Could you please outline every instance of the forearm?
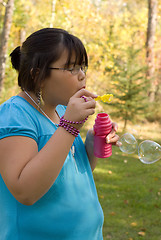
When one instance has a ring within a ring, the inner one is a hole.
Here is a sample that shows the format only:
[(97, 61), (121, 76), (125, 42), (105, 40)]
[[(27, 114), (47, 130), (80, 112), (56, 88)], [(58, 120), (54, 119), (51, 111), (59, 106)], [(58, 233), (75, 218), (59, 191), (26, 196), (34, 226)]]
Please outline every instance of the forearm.
[(34, 158), (29, 161), (23, 169), (19, 177), (18, 183), (19, 185), (19, 189), (23, 189), (22, 193), (23, 199), (27, 199), (25, 201), (32, 204), (40, 198), (47, 192), (54, 182), (59, 174), (61, 170), (65, 160), (69, 152), (75, 137), (64, 129), (59, 127), (48, 142)]
[(86, 150), (89, 161), (92, 171), (94, 171), (95, 168), (97, 164), (98, 158), (91, 154), (91, 152), (87, 147)]
[(87, 133), (87, 134), (85, 142), (85, 146), (87, 154), (89, 161), (92, 171), (94, 171), (95, 168), (98, 160), (98, 158), (94, 156), (94, 143), (93, 138), (94, 136), (89, 133), (91, 132)]

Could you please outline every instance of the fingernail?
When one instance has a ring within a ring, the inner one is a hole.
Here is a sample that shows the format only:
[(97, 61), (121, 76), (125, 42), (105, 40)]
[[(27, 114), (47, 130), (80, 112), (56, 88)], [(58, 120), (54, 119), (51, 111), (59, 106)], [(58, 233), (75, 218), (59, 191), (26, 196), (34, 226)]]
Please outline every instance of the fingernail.
[(110, 142), (109, 137), (106, 138), (106, 139), (107, 144), (108, 143)]

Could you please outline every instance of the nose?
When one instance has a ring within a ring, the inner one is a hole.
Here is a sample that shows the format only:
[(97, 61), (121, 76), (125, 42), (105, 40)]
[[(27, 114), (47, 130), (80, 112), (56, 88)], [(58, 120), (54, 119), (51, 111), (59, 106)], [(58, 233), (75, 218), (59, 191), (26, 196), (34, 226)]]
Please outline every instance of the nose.
[(78, 76), (78, 80), (81, 81), (85, 80), (86, 79), (86, 75), (83, 70), (80, 69)]

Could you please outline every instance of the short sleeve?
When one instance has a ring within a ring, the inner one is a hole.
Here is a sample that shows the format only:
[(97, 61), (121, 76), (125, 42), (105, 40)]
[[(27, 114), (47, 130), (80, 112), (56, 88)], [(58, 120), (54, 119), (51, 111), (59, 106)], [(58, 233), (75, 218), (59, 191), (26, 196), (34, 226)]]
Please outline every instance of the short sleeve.
[(29, 137), (33, 139), (37, 142), (38, 142), (38, 131), (36, 126), (36, 122), (34, 120), (33, 116), (24, 108), (22, 106), (12, 102), (8, 103), (5, 103), (0, 106), (0, 139), (11, 136), (24, 136)]

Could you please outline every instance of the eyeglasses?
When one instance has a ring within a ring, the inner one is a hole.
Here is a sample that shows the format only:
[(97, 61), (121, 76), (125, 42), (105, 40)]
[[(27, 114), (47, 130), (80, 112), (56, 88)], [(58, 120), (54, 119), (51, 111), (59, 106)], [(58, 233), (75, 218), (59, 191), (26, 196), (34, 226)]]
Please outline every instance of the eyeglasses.
[(88, 67), (84, 65), (83, 66), (77, 65), (72, 68), (59, 68), (49, 67), (49, 69), (53, 70), (57, 70), (70, 71), (72, 75), (74, 75), (78, 74), (80, 70), (84, 72), (86, 74)]

